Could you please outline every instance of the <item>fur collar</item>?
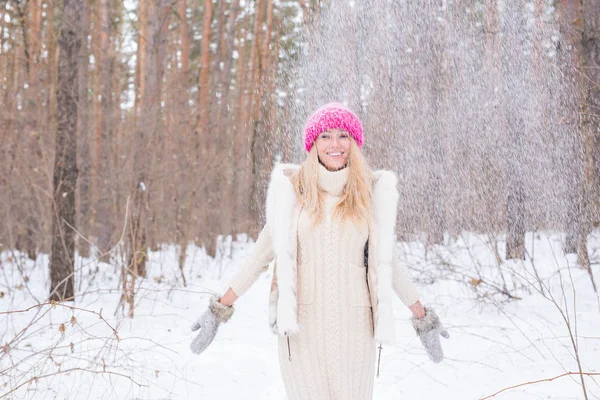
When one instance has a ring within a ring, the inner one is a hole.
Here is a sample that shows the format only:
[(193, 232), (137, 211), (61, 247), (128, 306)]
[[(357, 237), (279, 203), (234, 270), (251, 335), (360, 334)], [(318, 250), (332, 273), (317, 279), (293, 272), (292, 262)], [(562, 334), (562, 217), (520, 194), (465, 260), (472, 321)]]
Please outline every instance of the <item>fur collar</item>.
[[(298, 171), (299, 165), (294, 164), (277, 164), (273, 169), (267, 193), (266, 218), (269, 228), (276, 260), (276, 295), (271, 297), (271, 325), (278, 334), (284, 335), (298, 333), (296, 290), (297, 286), (296, 243), (297, 228), (295, 221), (298, 211), (295, 190), (285, 171)], [(388, 343), (394, 342), (394, 326), (392, 310), (392, 258), (395, 235), (398, 196), (396, 175), (389, 170), (374, 171), (373, 198), (374, 213), (370, 222), (370, 243), (375, 242), (374, 251), (369, 250), (369, 267), (376, 276), (377, 316), (375, 323), (375, 334), (377, 341)]]
[(298, 332), (296, 291), (297, 281), (296, 258), (293, 247), (295, 235), (292, 228), (294, 212), (297, 204), (297, 200), (294, 188), (289, 178), (285, 175), (285, 171), (289, 169), (297, 170), (300, 166), (291, 164), (278, 164), (273, 169), (267, 193), (266, 210), (266, 218), (270, 231), (273, 249), (276, 257), (276, 275), (278, 291), (276, 318), (277, 329), (280, 335), (291, 334)]

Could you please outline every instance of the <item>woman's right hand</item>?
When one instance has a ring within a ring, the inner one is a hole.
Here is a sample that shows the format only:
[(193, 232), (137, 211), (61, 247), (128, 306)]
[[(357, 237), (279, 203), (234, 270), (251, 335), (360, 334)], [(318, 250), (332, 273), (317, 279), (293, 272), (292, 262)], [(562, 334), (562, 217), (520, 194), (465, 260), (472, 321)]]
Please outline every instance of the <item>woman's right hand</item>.
[(225, 306), (219, 302), (219, 299), (216, 295), (211, 297), (208, 308), (198, 319), (192, 326), (192, 331), (201, 330), (192, 342), (190, 346), (191, 351), (196, 354), (202, 353), (210, 344), (213, 340), (217, 332), (220, 323), (226, 322), (230, 319), (234, 312), (234, 308), (231, 306)]

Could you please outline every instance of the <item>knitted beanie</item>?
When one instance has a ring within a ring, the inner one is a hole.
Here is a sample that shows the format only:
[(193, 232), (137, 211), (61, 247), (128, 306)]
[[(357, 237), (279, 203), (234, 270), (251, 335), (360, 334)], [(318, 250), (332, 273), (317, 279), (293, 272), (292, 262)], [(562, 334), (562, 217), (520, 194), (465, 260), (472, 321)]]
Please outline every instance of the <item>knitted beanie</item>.
[(339, 129), (347, 131), (355, 140), (360, 148), (362, 148), (363, 140), (363, 129), (360, 121), (358, 117), (341, 103), (333, 102), (325, 105), (316, 110), (309, 118), (304, 129), (304, 140), (306, 152), (309, 152), (313, 145), (319, 134), (330, 129)]

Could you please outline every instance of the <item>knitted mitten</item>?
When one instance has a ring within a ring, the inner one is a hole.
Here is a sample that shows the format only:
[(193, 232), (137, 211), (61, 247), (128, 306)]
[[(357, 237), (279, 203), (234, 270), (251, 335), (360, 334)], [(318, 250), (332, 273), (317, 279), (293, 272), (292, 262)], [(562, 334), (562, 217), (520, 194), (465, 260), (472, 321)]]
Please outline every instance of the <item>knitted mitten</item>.
[(413, 316), (411, 319), (412, 324), (431, 360), (437, 363), (441, 362), (444, 356), (440, 341), (440, 335), (447, 339), (450, 336), (441, 323), (436, 313), (431, 308), (425, 308), (426, 313), (425, 317), (419, 319)]
[(200, 330), (200, 332), (192, 342), (190, 346), (192, 352), (196, 354), (202, 353), (210, 344), (213, 340), (217, 332), (219, 324), (227, 322), (230, 319), (234, 312), (233, 306), (226, 306), (219, 303), (220, 298), (214, 294), (210, 299), (208, 308), (198, 319), (192, 326), (192, 331)]

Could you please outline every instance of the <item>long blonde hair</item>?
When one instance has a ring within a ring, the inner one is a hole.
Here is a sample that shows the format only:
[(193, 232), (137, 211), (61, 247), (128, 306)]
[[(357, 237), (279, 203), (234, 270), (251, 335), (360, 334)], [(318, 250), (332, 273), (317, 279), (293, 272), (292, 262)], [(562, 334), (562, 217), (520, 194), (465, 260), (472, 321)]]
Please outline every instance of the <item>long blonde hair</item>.
[[(334, 217), (343, 220), (349, 218), (358, 223), (367, 222), (371, 214), (372, 208), (372, 183), (373, 179), (371, 170), (355, 140), (351, 138), (351, 144), (347, 159), (348, 179), (339, 201), (335, 206)], [(304, 209), (312, 216), (315, 224), (319, 223), (323, 217), (324, 203), (324, 193), (318, 188), (318, 177), (319, 163), (316, 145), (313, 145), (306, 159), (301, 165), (297, 172), (292, 175), (291, 179), (298, 198)]]

